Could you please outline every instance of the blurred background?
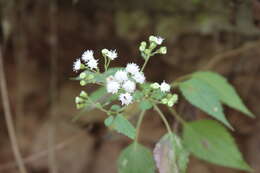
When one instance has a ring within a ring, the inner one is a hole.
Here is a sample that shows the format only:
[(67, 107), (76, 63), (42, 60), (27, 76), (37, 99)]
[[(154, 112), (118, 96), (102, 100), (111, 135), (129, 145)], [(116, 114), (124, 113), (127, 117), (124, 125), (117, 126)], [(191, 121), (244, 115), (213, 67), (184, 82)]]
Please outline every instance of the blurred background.
[[(165, 38), (165, 43), (168, 48), (167, 55), (154, 57), (145, 70), (148, 81), (173, 81), (178, 77), (199, 70), (212, 70), (225, 76), (234, 85), (246, 104), (257, 117), (256, 119), (251, 119), (236, 111), (225, 107), (225, 113), (237, 131), (232, 133), (247, 162), (254, 168), (256, 173), (260, 173), (260, 122), (258, 116), (260, 112), (260, 83), (259, 79), (260, 71), (260, 0), (187, 0), (183, 1), (175, 0), (136, 0), (126, 1), (120, 0), (19, 0), (0, 0), (1, 19), (0, 44), (3, 56), (7, 87), (19, 146), (29, 173), (46, 173), (50, 172), (71, 173), (116, 173), (116, 160), (121, 150), (131, 142), (127, 138), (107, 131), (103, 124), (104, 116), (98, 110), (84, 113), (75, 121), (71, 120), (81, 112), (75, 109), (74, 99), (79, 93), (82, 88), (77, 81), (69, 80), (77, 74), (72, 72), (72, 63), (87, 49), (93, 49), (97, 58), (102, 48), (117, 49), (120, 57), (111, 65), (116, 66), (124, 66), (129, 60), (139, 64), (143, 63), (138, 51), (140, 41), (147, 40), (150, 35), (159, 35)], [(0, 173), (14, 173), (19, 172), (15, 163), (4, 116), (4, 112), (1, 103), (0, 111)], [(142, 126), (140, 141), (151, 149), (165, 132), (163, 124), (152, 110)], [(193, 173), (237, 173), (242, 172), (232, 169), (219, 167), (191, 157), (188, 172)], [(181, 97), (180, 101), (176, 106), (179, 112), (189, 120), (205, 117), (204, 113), (190, 105)], [(86, 91), (91, 92), (95, 90), (95, 86), (85, 87)], [(136, 109), (132, 108), (128, 112), (135, 115)], [(168, 116), (169, 121), (173, 124), (172, 116)]]

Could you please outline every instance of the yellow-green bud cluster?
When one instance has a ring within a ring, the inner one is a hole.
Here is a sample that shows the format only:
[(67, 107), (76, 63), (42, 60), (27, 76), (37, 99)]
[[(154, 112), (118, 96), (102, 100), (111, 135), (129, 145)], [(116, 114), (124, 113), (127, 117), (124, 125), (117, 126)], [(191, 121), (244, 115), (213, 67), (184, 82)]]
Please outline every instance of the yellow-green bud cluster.
[(161, 100), (161, 103), (166, 105), (170, 107), (172, 107), (176, 102), (177, 104), (178, 99), (178, 95), (176, 94), (168, 94), (166, 97)]
[(75, 101), (77, 109), (80, 109), (85, 107), (87, 102), (88, 95), (85, 91), (81, 91), (80, 95), (76, 97), (75, 96)]

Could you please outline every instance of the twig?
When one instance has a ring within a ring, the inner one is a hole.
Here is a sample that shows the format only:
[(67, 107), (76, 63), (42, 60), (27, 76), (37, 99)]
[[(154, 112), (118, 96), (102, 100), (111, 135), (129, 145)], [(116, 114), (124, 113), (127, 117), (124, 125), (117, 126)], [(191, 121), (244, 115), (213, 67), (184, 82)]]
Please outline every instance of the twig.
[(25, 173), (27, 172), (21, 155), (17, 141), (13, 120), (10, 108), (8, 93), (6, 83), (5, 75), (4, 70), (3, 57), (1, 49), (1, 46), (0, 49), (0, 83), (2, 99), (4, 111), (5, 118), (6, 120), (7, 128), (10, 139), (13, 152), (14, 156), (18, 166), (20, 173)]
[(52, 0), (50, 4), (49, 14), (50, 22), (50, 35), (49, 39), (50, 43), (50, 48), (51, 68), (50, 91), (50, 96), (51, 101), (50, 112), (51, 120), (50, 125), (48, 131), (48, 145), (49, 155), (48, 159), (50, 170), (51, 173), (58, 173), (58, 169), (55, 148), (54, 149), (55, 144), (56, 130), (55, 126), (56, 124), (56, 109), (57, 103), (56, 105), (57, 99), (57, 92), (58, 94), (57, 85), (57, 71), (58, 49), (57, 28), (56, 20), (57, 10), (57, 4), (56, 0)]
[(258, 40), (256, 41), (247, 43), (243, 46), (232, 50), (230, 50), (221, 54), (215, 55), (213, 58), (212, 56), (212, 60), (208, 62), (206, 66), (205, 64), (205, 67), (203, 67), (200, 69), (207, 70), (211, 69), (215, 66), (221, 61), (224, 59), (236, 57), (245, 52), (251, 49), (256, 48), (260, 46), (260, 41)]

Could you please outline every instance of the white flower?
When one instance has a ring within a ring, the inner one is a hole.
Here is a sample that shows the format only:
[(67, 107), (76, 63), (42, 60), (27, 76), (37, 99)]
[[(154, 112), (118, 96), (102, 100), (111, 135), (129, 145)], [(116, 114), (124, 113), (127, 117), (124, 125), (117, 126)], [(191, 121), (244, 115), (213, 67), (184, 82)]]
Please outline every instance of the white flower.
[(160, 88), (162, 92), (169, 92), (170, 90), (170, 86), (171, 85), (167, 84), (165, 81), (161, 83)]
[(135, 82), (129, 80), (123, 83), (125, 84), (122, 85), (123, 89), (126, 89), (124, 90), (130, 93), (134, 92), (136, 88), (136, 86)]
[(94, 59), (90, 59), (87, 63), (87, 66), (91, 69), (97, 69), (97, 67), (98, 63), (96, 59), (92, 58)]
[(119, 96), (119, 100), (120, 100), (122, 105), (127, 105), (131, 103), (132, 103), (133, 97), (128, 93), (123, 93), (125, 94), (120, 94)]
[(80, 71), (81, 65), (81, 61), (82, 60), (78, 59), (73, 63), (73, 71), (76, 71), (76, 73), (79, 69)]
[(108, 93), (112, 93), (113, 94), (117, 93), (120, 88), (120, 84), (118, 82), (114, 81), (108, 81), (106, 87)]
[(120, 70), (116, 72), (114, 77), (116, 81), (120, 82), (120, 83), (125, 81), (128, 80), (128, 76), (126, 71)]
[(85, 62), (87, 62), (93, 59), (94, 59), (93, 52), (92, 50), (89, 50), (85, 51), (82, 55), (82, 60)]
[(137, 64), (133, 63), (128, 63), (126, 67), (126, 71), (134, 75), (135, 74), (139, 72), (140, 70), (139, 66)]
[(118, 57), (118, 55), (116, 51), (117, 50), (111, 50), (107, 52), (107, 57), (112, 60), (113, 60)]
[(145, 77), (143, 73), (141, 72), (137, 72), (139, 73), (135, 73), (133, 77), (136, 82), (142, 84), (145, 82)]
[(155, 37), (154, 40), (154, 41), (157, 45), (161, 45), (164, 39), (163, 38), (158, 36), (159, 37)]

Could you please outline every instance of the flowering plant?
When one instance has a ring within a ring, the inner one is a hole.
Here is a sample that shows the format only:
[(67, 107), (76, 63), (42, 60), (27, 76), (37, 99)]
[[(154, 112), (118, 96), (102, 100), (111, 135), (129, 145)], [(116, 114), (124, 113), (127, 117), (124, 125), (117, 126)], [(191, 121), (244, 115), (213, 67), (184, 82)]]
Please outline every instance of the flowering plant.
[[(144, 61), (141, 67), (135, 63), (128, 63), (125, 67), (111, 68), (109, 63), (118, 58), (118, 54), (116, 50), (103, 49), (101, 53), (104, 63), (102, 68), (98, 66), (99, 62), (94, 56), (94, 52), (90, 50), (85, 51), (82, 56), (74, 62), (73, 69), (75, 72), (82, 71), (76, 79), (80, 81), (81, 86), (92, 84), (100, 85), (100, 89), (90, 95), (83, 91), (75, 98), (76, 105), (78, 109), (87, 109), (92, 106), (106, 113), (108, 117), (105, 119), (104, 123), (110, 130), (114, 130), (132, 139), (133, 143), (123, 150), (118, 159), (118, 172), (123, 173), (154, 173), (156, 165), (160, 173), (180, 172), (183, 173), (186, 171), (190, 153), (199, 158), (219, 165), (246, 170), (252, 170), (243, 159), (231, 136), (223, 126), (224, 125), (233, 130), (233, 128), (225, 117), (222, 106), (223, 103), (244, 113), (249, 116), (253, 117), (253, 115), (243, 103), (233, 87), (221, 76), (212, 72), (196, 72), (177, 79), (175, 82), (148, 82), (145, 77), (144, 70), (148, 62), (155, 54), (167, 54), (167, 48), (161, 45), (165, 39), (151, 35), (148, 42), (144, 41), (140, 43), (139, 50)], [(153, 108), (161, 118), (168, 132), (156, 144), (153, 154), (145, 147), (138, 142), (139, 131), (146, 111)], [(178, 114), (174, 107), (178, 100), (178, 94), (172, 93), (172, 89), (179, 89), (185, 98), (192, 104), (222, 123), (222, 125), (212, 120), (199, 120), (192, 122), (186, 122), (181, 115)], [(182, 133), (182, 137), (172, 131), (171, 126), (158, 105), (165, 105), (176, 120), (183, 125)], [(137, 103), (140, 114), (135, 128), (125, 115), (126, 108), (133, 103)]]

